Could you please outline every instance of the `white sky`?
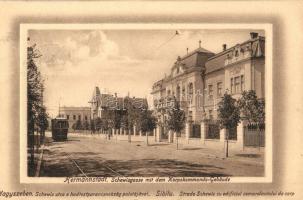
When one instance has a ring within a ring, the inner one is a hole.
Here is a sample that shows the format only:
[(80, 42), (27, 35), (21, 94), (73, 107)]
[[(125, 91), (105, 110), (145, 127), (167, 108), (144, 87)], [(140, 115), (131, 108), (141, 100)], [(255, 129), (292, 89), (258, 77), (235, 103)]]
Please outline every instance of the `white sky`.
[[(55, 116), (58, 111), (59, 100), (61, 106), (89, 106), (88, 102), (92, 95), (94, 87), (98, 85), (101, 90), (105, 90), (112, 94), (117, 92), (119, 96), (125, 96), (129, 92), (131, 96), (150, 98), (151, 87), (154, 82), (164, 77), (165, 73), (169, 73), (171, 67), (179, 55), (182, 56), (186, 54), (186, 48), (193, 52), (199, 45), (198, 41), (202, 40), (202, 47), (215, 53), (221, 52), (223, 42), (229, 47), (249, 39), (249, 34), (252, 30), (180, 30), (181, 34), (174, 37), (176, 30), (75, 30), (29, 30), (29, 36), (31, 39), (31, 43), (36, 43), (39, 50), (43, 56), (37, 61), (37, 63), (45, 80), (45, 104), (51, 116)], [(261, 35), (264, 36), (264, 32), (253, 30)]]

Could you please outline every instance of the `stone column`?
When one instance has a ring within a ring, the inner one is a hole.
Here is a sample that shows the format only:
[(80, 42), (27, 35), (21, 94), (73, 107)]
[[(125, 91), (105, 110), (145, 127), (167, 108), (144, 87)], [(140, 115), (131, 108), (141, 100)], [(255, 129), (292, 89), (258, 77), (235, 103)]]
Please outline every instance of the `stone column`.
[(153, 131), (154, 136), (153, 134), (154, 138), (155, 143), (157, 140), (156, 136), (157, 138), (157, 133), (156, 129), (157, 131), (156, 127)]
[(157, 125), (156, 134), (157, 142), (160, 142), (161, 140), (161, 134), (162, 134), (161, 130), (161, 126)]
[(175, 143), (177, 139), (177, 133), (175, 131), (173, 134), (173, 142)]
[(137, 132), (136, 131), (136, 126), (134, 124), (133, 129), (134, 135), (135, 137)]
[(225, 148), (225, 138), (227, 133), (227, 129), (223, 128), (225, 129), (220, 129), (220, 142), (222, 145), (224, 150)]
[(237, 147), (241, 149), (245, 148), (244, 147), (244, 122), (242, 121), (241, 120), (237, 127)]
[(202, 121), (201, 124), (201, 130), (200, 128), (201, 136), (201, 140), (204, 144), (205, 143), (205, 139), (207, 132), (208, 128), (208, 124), (204, 121)]
[(191, 122), (186, 122), (185, 129), (185, 137), (187, 141), (189, 140), (191, 131)]
[(168, 141), (169, 143), (173, 143), (173, 132), (174, 131), (170, 130), (168, 132)]
[(227, 133), (226, 134), (227, 130), (225, 127), (224, 129), (220, 129), (220, 142), (224, 142), (225, 140), (226, 135)]

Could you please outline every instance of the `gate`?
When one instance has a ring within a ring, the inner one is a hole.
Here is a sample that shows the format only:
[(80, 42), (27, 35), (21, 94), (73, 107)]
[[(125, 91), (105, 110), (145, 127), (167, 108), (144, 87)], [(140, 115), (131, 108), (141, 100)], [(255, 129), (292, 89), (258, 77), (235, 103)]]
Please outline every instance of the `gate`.
[(214, 120), (208, 120), (207, 122), (207, 126), (205, 138), (208, 139), (220, 139), (220, 129), (219, 122)]
[(192, 132), (191, 137), (196, 138), (201, 138), (201, 125), (199, 124), (193, 124), (192, 127)]
[(265, 126), (263, 125), (260, 126), (260, 130), (258, 130), (258, 126), (254, 124), (253, 124), (246, 126), (244, 129), (244, 146), (263, 147), (265, 146)]

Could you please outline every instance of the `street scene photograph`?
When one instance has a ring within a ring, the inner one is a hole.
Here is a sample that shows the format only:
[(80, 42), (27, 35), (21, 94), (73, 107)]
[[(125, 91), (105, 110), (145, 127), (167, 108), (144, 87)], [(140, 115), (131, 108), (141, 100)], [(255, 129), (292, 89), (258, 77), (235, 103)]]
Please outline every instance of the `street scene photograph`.
[(25, 43), (27, 59), (27, 129), (26, 150), (27, 177), (218, 177), (265, 177), (266, 141), (265, 122), (265, 58), (266, 34), (264, 29), (177, 29), (173, 28), (161, 29), (80, 29), (60, 29), (28, 29)]

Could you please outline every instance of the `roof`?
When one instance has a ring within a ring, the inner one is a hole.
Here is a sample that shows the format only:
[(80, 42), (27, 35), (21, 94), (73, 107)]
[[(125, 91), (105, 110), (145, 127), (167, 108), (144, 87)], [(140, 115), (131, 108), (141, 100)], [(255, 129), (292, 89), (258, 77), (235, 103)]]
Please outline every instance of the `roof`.
[(182, 57), (181, 58), (182, 61), (184, 59), (191, 56), (196, 53), (201, 53), (214, 54), (214, 53), (208, 50), (201, 47), (198, 48), (194, 50), (195, 51), (190, 52), (186, 55)]
[(253, 57), (257, 57), (265, 55), (265, 38), (261, 36), (257, 36), (259, 37), (252, 39), (242, 42), (244, 43), (234, 45), (226, 50), (219, 53), (209, 58), (205, 65), (206, 69), (206, 74), (224, 68), (225, 64), (225, 61), (228, 55), (232, 55), (235, 48), (237, 47), (244, 48), (246, 45), (251, 44), (251, 49), (252, 53), (251, 56)]

